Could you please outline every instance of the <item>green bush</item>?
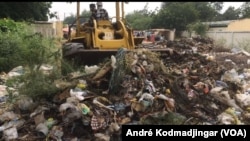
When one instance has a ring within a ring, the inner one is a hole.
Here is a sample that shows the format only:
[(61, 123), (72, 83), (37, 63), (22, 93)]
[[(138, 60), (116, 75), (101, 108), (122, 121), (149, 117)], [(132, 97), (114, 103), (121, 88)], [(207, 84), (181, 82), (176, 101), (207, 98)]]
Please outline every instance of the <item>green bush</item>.
[(187, 27), (187, 28), (189, 32), (193, 32), (193, 31), (198, 35), (202, 36), (202, 37), (206, 36), (206, 33), (208, 29), (208, 25), (202, 24), (201, 22), (197, 22), (193, 24), (189, 24)]
[(0, 28), (1, 32), (23, 32), (23, 31), (25, 28), (26, 24), (25, 24), (21, 22), (16, 22), (10, 19), (3, 18), (5, 19), (0, 19)]
[[(0, 72), (5, 72), (7, 73), (14, 68), (18, 66), (24, 66), (26, 73), (18, 78), (12, 79), (7, 81), (6, 85), (12, 86), (11, 85), (23, 84), (17, 87), (21, 95), (28, 95), (34, 98), (39, 98), (53, 94), (58, 90), (53, 84), (54, 80), (59, 78), (61, 74), (60, 70), (60, 66), (58, 63), (61, 59), (61, 53), (60, 49), (56, 47), (58, 41), (53, 38), (47, 38), (43, 37), (40, 33), (34, 33), (32, 30), (31, 25), (28, 25), (28, 23), (20, 22), (15, 22), (9, 19), (2, 19), (0, 22)], [(53, 71), (51, 75), (45, 75), (39, 71), (40, 66), (44, 64), (48, 64), (53, 66)]]
[(5, 72), (10, 70), (18, 65), (19, 65), (19, 61), (22, 57), (22, 55), (20, 53), (22, 49), (22, 35), (25, 28), (25, 24), (21, 23), (15, 23), (14, 21), (7, 19), (4, 19), (0, 20), (0, 72), (4, 71)]
[(55, 73), (50, 74), (52, 75), (44, 75), (42, 72), (38, 71), (36, 72), (30, 73), (19, 77), (22, 82), (24, 82), (19, 89), (20, 96), (21, 95), (26, 95), (34, 99), (34, 100), (38, 100), (42, 98), (49, 98), (53, 97), (54, 94), (58, 92), (59, 89), (55, 86), (54, 81), (54, 80), (58, 78), (55, 76), (59, 76)]
[[(2, 19), (0, 22), (0, 72), (7, 72), (9, 71), (13, 68), (20, 65), (25, 66), (32, 68), (36, 65), (40, 65), (44, 63), (47, 63), (55, 60), (52, 59), (59, 59), (60, 51), (55, 51), (55, 39), (44, 38), (40, 33), (34, 33), (32, 30), (31, 26), (26, 23), (22, 22), (14, 22), (13, 20), (7, 19)], [(55, 58), (54, 54), (58, 56)]]

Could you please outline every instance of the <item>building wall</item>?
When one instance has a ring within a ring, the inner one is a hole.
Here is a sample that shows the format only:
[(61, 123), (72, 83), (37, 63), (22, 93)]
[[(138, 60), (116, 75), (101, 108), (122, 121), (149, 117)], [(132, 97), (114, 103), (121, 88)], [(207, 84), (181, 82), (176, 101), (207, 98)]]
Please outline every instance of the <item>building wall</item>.
[(250, 31), (250, 19), (244, 19), (240, 20), (234, 21), (229, 24), (227, 28), (227, 31)]

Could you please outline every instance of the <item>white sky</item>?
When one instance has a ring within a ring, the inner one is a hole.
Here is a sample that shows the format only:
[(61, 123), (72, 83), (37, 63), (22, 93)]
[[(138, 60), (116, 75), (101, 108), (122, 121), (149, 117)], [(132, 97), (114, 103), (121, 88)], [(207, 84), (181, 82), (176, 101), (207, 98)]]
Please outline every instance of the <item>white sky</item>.
[[(76, 13), (76, 2), (69, 3), (65, 2), (53, 2), (52, 4), (52, 8), (49, 10), (52, 12), (57, 12), (59, 16), (59, 20), (64, 20), (64, 17), (70, 16), (71, 14), (75, 15)], [(125, 15), (134, 11), (135, 10), (142, 10), (147, 3), (148, 3), (148, 10), (155, 10), (157, 7), (160, 8), (162, 2), (129, 2), (128, 4), (124, 4), (124, 7)], [(116, 12), (115, 7), (115, 2), (103, 2), (103, 8), (105, 8), (108, 12), (110, 17), (114, 17)], [(229, 6), (233, 6), (236, 8), (240, 7), (241, 6), (243, 2), (224, 2), (224, 4), (222, 12), (224, 12)], [(92, 3), (96, 3), (94, 2), (81, 2), (80, 7), (80, 12), (84, 10), (89, 10), (89, 4)], [(53, 19), (51, 20), (55, 20), (57, 19)]]

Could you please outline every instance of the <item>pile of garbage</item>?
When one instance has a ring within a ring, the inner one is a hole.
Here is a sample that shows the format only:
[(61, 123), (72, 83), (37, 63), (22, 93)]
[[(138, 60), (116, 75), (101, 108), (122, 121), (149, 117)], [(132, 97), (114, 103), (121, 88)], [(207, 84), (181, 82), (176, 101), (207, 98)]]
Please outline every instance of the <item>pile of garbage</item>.
[[(0, 130), (2, 138), (6, 140), (56, 140), (75, 141), (79, 140), (98, 141), (120, 141), (121, 126), (126, 124), (133, 125), (147, 124), (162, 125), (210, 125), (249, 124), (250, 120), (250, 81), (249, 55), (246, 51), (235, 49), (231, 50), (227, 49), (216, 53), (216, 47), (210, 38), (186, 38), (179, 41), (165, 41), (154, 44), (169, 49), (164, 53), (157, 53), (144, 48), (131, 52), (121, 49), (106, 62), (92, 66), (85, 66), (84, 73), (72, 73), (65, 79), (55, 81), (56, 86), (62, 90), (54, 95), (52, 99), (35, 101), (29, 97), (23, 97), (11, 104), (7, 103), (9, 89), (4, 84), (0, 85), (1, 103), (0, 119), (1, 123)], [(13, 70), (7, 74), (8, 77), (22, 75), (22, 69), (17, 70)], [(4, 78), (2, 74), (1, 81), (4, 82)], [(51, 68), (47, 67), (46, 71)]]

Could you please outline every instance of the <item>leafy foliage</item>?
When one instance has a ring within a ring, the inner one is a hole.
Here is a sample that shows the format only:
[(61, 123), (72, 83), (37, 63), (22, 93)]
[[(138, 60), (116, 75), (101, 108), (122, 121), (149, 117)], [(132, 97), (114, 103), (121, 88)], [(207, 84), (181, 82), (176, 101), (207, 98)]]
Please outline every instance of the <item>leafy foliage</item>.
[(215, 8), (215, 11), (220, 12), (223, 8), (223, 2), (211, 2), (211, 5), (214, 10)]
[(48, 21), (48, 14), (50, 17), (51, 18), (56, 16), (56, 13), (50, 13), (49, 8), (50, 10), (52, 2), (0, 2), (0, 10), (1, 8), (0, 14), (0, 18), (10, 18), (16, 21), (30, 21), (34, 20), (39, 21)]
[(229, 7), (228, 8), (222, 15), (222, 20), (234, 20), (239, 19), (240, 15), (240, 9), (235, 9), (235, 8), (231, 6)]
[(22, 35), (26, 25), (23, 23), (17, 23), (12, 20), (8, 19), (1, 19), (0, 22), (0, 29), (1, 27), (0, 34), (0, 71), (8, 71), (14, 67), (15, 67), (21, 63), (22, 64), (20, 60), (22, 57), (22, 55), (20, 53), (22, 49)]
[(24, 30), (24, 26), (26, 26), (22, 23), (18, 23), (10, 19), (9, 19), (3, 18), (5, 19), (1, 19), (0, 22), (0, 28), (2, 32), (19, 32), (23, 30)]
[[(152, 21), (153, 23), (153, 17), (155, 13), (147, 10), (148, 8), (148, 3), (147, 3), (142, 10), (136, 10), (132, 13), (126, 15), (125, 18), (129, 24), (134, 28), (132, 29), (140, 30), (149, 29), (151, 26)], [(157, 9), (156, 10), (157, 12)]]
[(54, 81), (57, 77), (55, 76), (60, 76), (56, 73), (55, 72), (49, 75), (45, 75), (41, 72), (39, 71), (36, 71), (29, 73), (19, 77), (20, 81), (23, 82), (24, 82), (19, 89), (20, 96), (21, 95), (26, 95), (36, 100), (42, 98), (48, 98), (52, 96), (57, 92), (58, 92), (58, 89), (55, 84)]
[(51, 54), (50, 55), (51, 49), (50, 51), (51, 47), (47, 45), (50, 44), (47, 42), (50, 42), (41, 35), (42, 34), (37, 33), (35, 34), (34, 34), (26, 36), (23, 37), (24, 41), (23, 43), (24, 45), (21, 53), (23, 57), (22, 59), (24, 63), (24, 64), (28, 64), (31, 68), (34, 68), (35, 65), (41, 65), (41, 64), (49, 61), (49, 57)]
[[(80, 23), (82, 23), (88, 21), (89, 17), (90, 17), (91, 13), (90, 11), (85, 10), (81, 12), (83, 13), (80, 14)], [(72, 14), (71, 15), (65, 18), (63, 22), (65, 24), (72, 24), (76, 22), (76, 15)]]
[[(41, 96), (47, 96), (55, 92), (56, 88), (53, 83), (54, 80), (60, 76), (60, 68), (58, 64), (61, 58), (61, 54), (59, 48), (57, 51), (55, 46), (57, 41), (52, 38), (47, 38), (43, 37), (39, 32), (34, 34), (29, 25), (23, 22), (15, 22), (9, 19), (0, 20), (0, 27), (4, 27), (4, 31), (0, 31), (0, 72), (8, 72), (14, 68), (18, 66), (24, 66), (26, 74), (22, 76), (15, 81), (9, 80), (8, 85), (13, 85), (13, 81), (23, 85), (19, 88), (20, 94), (27, 95), (38, 98)], [(45, 75), (40, 72), (39, 67), (44, 64), (49, 64), (53, 66), (53, 73), (50, 75)]]
[(215, 16), (216, 16), (218, 12), (213, 8), (211, 3), (209, 2), (190, 2), (191, 4), (197, 12), (198, 13), (198, 17), (199, 21), (206, 22), (204, 21), (209, 21), (213, 20)]
[[(152, 27), (157, 28), (164, 28), (171, 29), (175, 28), (178, 32), (179, 31), (185, 30), (187, 25), (194, 22), (198, 20), (199, 13), (198, 12), (194, 7), (192, 3), (187, 2), (183, 3), (175, 2), (171, 2), (173, 3), (168, 3), (167, 5), (162, 7), (159, 12), (154, 18), (154, 23), (152, 23)], [(176, 10), (177, 9), (179, 10)]]
[(241, 11), (241, 18), (250, 18), (250, 2), (244, 2), (240, 9)]
[(127, 14), (126, 17), (127, 21), (131, 24), (134, 29), (145, 30), (149, 28), (166, 28), (171, 29), (175, 28), (177, 34), (180, 31), (187, 30), (187, 25), (195, 23), (199, 21), (202, 22), (222, 20), (232, 20), (248, 17), (249, 9), (249, 2), (245, 2), (240, 9), (236, 9), (229, 7), (224, 13), (220, 13), (223, 7), (223, 2), (162, 2), (161, 8), (158, 10), (157, 8), (154, 12), (148, 11), (146, 6), (143, 10), (136, 10), (132, 13)]
[(44, 38), (41, 34), (37, 33), (34, 34), (31, 30), (30, 25), (27, 24), (23, 22), (14, 22), (13, 20), (7, 19), (2, 19), (4, 20), (0, 20), (0, 27), (3, 28), (0, 34), (0, 71), (8, 71), (14, 67), (18, 65), (22, 65), (29, 66), (32, 68), (36, 65), (40, 65), (43, 63), (48, 63), (52, 55), (52, 49), (54, 49), (55, 41), (54, 39), (48, 39)]
[(203, 38), (206, 34), (207, 29), (208, 31), (208, 25), (202, 24), (201, 22), (197, 22), (194, 24), (189, 24), (188, 27), (190, 32), (195, 31), (196, 34), (202, 36)]

